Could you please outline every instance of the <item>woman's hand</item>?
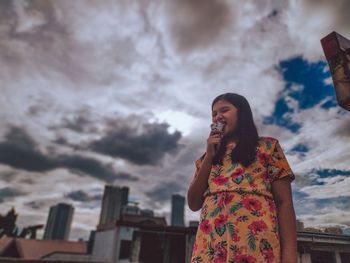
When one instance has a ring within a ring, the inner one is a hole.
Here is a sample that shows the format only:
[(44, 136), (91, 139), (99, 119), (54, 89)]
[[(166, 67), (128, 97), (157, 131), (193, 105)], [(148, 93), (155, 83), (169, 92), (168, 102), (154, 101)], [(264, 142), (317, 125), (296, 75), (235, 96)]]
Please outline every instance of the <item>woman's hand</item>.
[(206, 155), (211, 159), (213, 159), (216, 154), (218, 149), (219, 149), (222, 137), (221, 133), (218, 131), (214, 130), (213, 132), (212, 130), (207, 140), (207, 144)]

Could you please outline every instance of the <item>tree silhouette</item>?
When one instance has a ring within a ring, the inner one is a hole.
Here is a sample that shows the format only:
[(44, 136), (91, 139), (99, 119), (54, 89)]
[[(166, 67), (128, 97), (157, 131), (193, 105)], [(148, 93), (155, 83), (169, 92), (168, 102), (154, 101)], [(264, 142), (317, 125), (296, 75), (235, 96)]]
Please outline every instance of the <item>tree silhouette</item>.
[(31, 239), (35, 239), (36, 237), (36, 231), (43, 228), (43, 225), (37, 225), (29, 226), (24, 228), (20, 231), (16, 224), (17, 217), (18, 215), (15, 210), (14, 208), (13, 208), (9, 210), (5, 216), (4, 216), (0, 214), (0, 239), (2, 236), (15, 237), (19, 237), (24, 238), (28, 237)]

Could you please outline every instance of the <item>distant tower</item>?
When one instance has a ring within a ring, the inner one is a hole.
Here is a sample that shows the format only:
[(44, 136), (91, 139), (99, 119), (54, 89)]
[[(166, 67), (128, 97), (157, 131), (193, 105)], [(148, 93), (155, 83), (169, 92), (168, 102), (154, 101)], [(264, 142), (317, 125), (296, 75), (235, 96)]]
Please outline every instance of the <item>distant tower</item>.
[(177, 195), (172, 195), (172, 201), (171, 220), (171, 225), (174, 226), (185, 226), (184, 221), (184, 213), (185, 203), (185, 199), (183, 196), (179, 195), (175, 194)]
[(304, 231), (304, 223), (302, 221), (298, 220), (296, 220), (296, 225), (297, 231)]
[(70, 229), (74, 211), (74, 207), (68, 204), (62, 203), (60, 203), (55, 206), (50, 207), (49, 215), (47, 221), (44, 234), (44, 239), (46, 239), (67, 240), (69, 236)]
[(100, 220), (99, 225), (103, 225), (107, 223), (114, 222), (117, 220), (121, 219), (122, 212), (125, 205), (127, 205), (128, 201), (129, 188), (127, 187), (121, 187), (109, 185), (106, 185), (104, 191), (100, 216)]

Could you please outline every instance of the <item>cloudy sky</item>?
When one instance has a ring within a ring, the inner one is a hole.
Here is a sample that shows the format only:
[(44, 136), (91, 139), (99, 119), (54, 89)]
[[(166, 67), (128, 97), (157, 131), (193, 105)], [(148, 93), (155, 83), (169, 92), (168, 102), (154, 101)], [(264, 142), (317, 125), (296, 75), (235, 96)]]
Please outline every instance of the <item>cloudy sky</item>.
[[(141, 208), (154, 209), (157, 215), (164, 215), (169, 220), (171, 194), (185, 194), (194, 171), (194, 161), (203, 153), (210, 123), (210, 105), (214, 97), (225, 92), (235, 92), (246, 96), (251, 105), (260, 135), (274, 136), (279, 140), (297, 177), (292, 186), (297, 217), (307, 226), (319, 227), (338, 226), (350, 232), (350, 113), (337, 106), (333, 85), (319, 40), (334, 29), (350, 39), (350, 2), (346, 0), (323, 1), (307, 0), (264, 0), (258, 1), (182, 0), (98, 1), (0, 0), (0, 121), (0, 213), (5, 213), (14, 206), (19, 214), (18, 225), (45, 224), (50, 206), (64, 201), (75, 206), (71, 238), (87, 237), (89, 231), (97, 226), (104, 184), (112, 184), (130, 187), (130, 200), (139, 202)], [(199, 215), (186, 208), (186, 221), (198, 219)]]

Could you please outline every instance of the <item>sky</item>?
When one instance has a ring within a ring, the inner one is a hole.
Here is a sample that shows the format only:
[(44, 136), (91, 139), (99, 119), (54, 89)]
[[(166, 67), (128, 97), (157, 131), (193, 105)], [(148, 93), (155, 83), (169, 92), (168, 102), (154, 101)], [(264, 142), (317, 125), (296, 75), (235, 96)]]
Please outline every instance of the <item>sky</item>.
[[(296, 176), (292, 185), (295, 210), (298, 218), (307, 227), (337, 226), (350, 233), (350, 113), (338, 106), (328, 66), (319, 40), (334, 30), (350, 39), (350, 2), (346, 0), (323, 1), (309, 0), (263, 0), (259, 1), (187, 0), (94, 1), (2, 0), (0, 6), (0, 213), (4, 214), (13, 206), (18, 213), (18, 225), (45, 224), (50, 206), (63, 202), (71, 204), (75, 207), (70, 239), (86, 238), (98, 223), (102, 195), (105, 183), (130, 187), (129, 200), (137, 202), (142, 209), (154, 209), (156, 216), (165, 216), (169, 224), (171, 194), (185, 195), (195, 169), (194, 162), (204, 153), (211, 120), (211, 102), (218, 95), (228, 92), (238, 93), (246, 97), (252, 108), (256, 125), (261, 136), (271, 136), (278, 139)], [(186, 222), (199, 219), (199, 213), (190, 211), (186, 205)]]

